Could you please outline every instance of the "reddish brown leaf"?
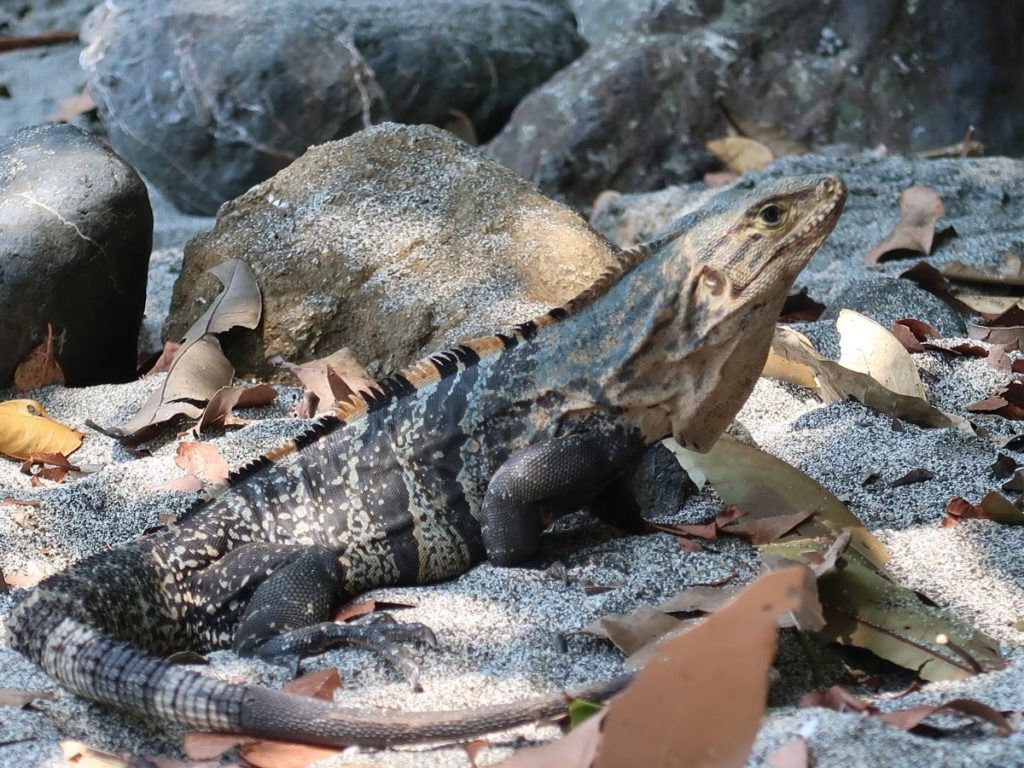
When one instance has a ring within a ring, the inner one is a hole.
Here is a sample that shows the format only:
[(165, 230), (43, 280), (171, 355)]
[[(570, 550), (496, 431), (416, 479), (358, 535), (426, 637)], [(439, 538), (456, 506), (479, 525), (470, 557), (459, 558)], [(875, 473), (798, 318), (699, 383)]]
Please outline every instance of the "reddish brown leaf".
[(190, 472), (209, 482), (216, 483), (222, 483), (226, 481), (229, 474), (228, 465), (221, 455), (217, 446), (207, 443), (179, 443), (175, 460), (176, 465), (187, 472)]
[(677, 536), (681, 538), (688, 537), (694, 537), (706, 540), (717, 540), (718, 524), (713, 520), (705, 524), (673, 524), (649, 523), (648, 526), (652, 531), (662, 532)]
[(766, 756), (765, 761), (770, 768), (808, 768), (810, 757), (807, 743), (801, 736), (795, 736), (783, 746)]
[(980, 505), (975, 505), (961, 497), (953, 497), (946, 505), (946, 517), (942, 523), (943, 527), (951, 527), (957, 525), (960, 519), (983, 519), (1004, 524), (1015, 525), (1024, 524), (1024, 513), (998, 492), (992, 490), (982, 498)]
[(811, 509), (788, 514), (753, 518), (723, 526), (719, 529), (721, 533), (738, 536), (756, 545), (766, 544), (782, 537), (807, 520), (815, 514), (816, 510)]
[(30, 562), (26, 567), (24, 571), (16, 573), (7, 572), (4, 576), (4, 580), (8, 588), (28, 588), (36, 585), (48, 575), (43, 565), (38, 562)]
[(34, 701), (42, 699), (49, 700), (56, 700), (55, 693), (42, 691), (26, 691), (0, 688), (0, 707), (11, 707), (22, 708)]
[(28, 48), (48, 46), (71, 42), (78, 40), (78, 33), (74, 31), (56, 30), (54, 31), (35, 35), (19, 36), (0, 36), (0, 52)]
[(945, 214), (944, 204), (934, 190), (924, 186), (914, 186), (903, 191), (900, 198), (901, 216), (890, 233), (864, 256), (865, 264), (874, 265), (887, 256), (896, 257), (903, 251), (911, 251), (927, 255), (931, 253), (936, 224)]
[(461, 744), (466, 754), (472, 768), (479, 768), (477, 758), (479, 754), (490, 746), (490, 742), (486, 739), (476, 739)]
[(746, 514), (745, 512), (734, 505), (728, 505), (716, 514), (714, 522), (720, 529), (725, 526)]
[(267, 383), (248, 386), (229, 386), (220, 388), (209, 400), (195, 428), (196, 433), (201, 434), (204, 429), (224, 426), (231, 423), (229, 416), (235, 408), (245, 408), (263, 406), (273, 402), (277, 393), (275, 388)]
[(316, 395), (320, 410), (324, 411), (334, 407), (337, 403), (348, 399), (352, 394), (377, 389), (377, 382), (367, 372), (349, 348), (342, 348), (326, 357), (299, 365), (288, 362), (279, 357), (271, 358), (271, 363), (288, 369), (302, 382), (305, 387)]
[(909, 352), (921, 352), (928, 348), (922, 343), (931, 338), (942, 338), (940, 334), (928, 324), (912, 318), (903, 318), (894, 322), (890, 330)]
[(374, 598), (344, 605), (333, 617), (333, 621), (341, 623), (350, 621), (378, 610), (383, 611), (416, 607), (414, 604), (389, 601), (378, 601)]
[(803, 287), (799, 292), (788, 296), (781, 311), (779, 321), (786, 323), (805, 322), (816, 321), (822, 314), (827, 306), (810, 298), (806, 287)]
[(990, 397), (967, 406), (967, 410), (972, 412), (993, 413), (1015, 420), (1024, 420), (1024, 382), (1012, 381), (1006, 386), (998, 391)]
[(175, 357), (182, 346), (181, 342), (171, 341), (167, 341), (164, 345), (163, 349), (160, 355), (153, 364), (141, 377), (146, 378), (159, 373), (164, 373), (169, 371)]
[(918, 728), (927, 717), (939, 713), (947, 713), (960, 715), (988, 723), (996, 728), (997, 736), (1007, 736), (1014, 733), (1015, 729), (1003, 714), (980, 702), (969, 699), (954, 699), (938, 705), (924, 705), (891, 712), (874, 714), (878, 719), (887, 724), (905, 731), (912, 731)]
[(203, 480), (194, 474), (190, 473), (170, 480), (158, 486), (158, 489), (163, 490), (179, 491), (191, 493), (197, 493), (203, 490), (204, 485)]
[(303, 744), (266, 740), (261, 740), (242, 744), (240, 750), (243, 758), (258, 768), (304, 768), (314, 763), (336, 757), (345, 749), (341, 747), (321, 747)]
[(877, 712), (877, 708), (861, 699), (840, 686), (833, 686), (824, 691), (813, 691), (803, 695), (798, 702), (798, 707), (822, 707), (842, 713), (872, 713)]
[(249, 737), (237, 734), (201, 732), (190, 732), (185, 734), (182, 749), (186, 756), (194, 760), (213, 760), (229, 750), (244, 743), (251, 743), (259, 740), (255, 737)]
[(342, 682), (337, 669), (331, 668), (316, 671), (301, 676), (289, 682), (282, 687), (283, 691), (297, 695), (313, 698), (333, 703), (334, 693), (342, 687)]
[(17, 367), (13, 376), (14, 390), (22, 392), (51, 384), (64, 384), (64, 374), (54, 355), (53, 346), (53, 331), (51, 323), (47, 323), (47, 333), (46, 340), (31, 350), (24, 360)]
[(0, 504), (10, 504), (31, 507), (38, 507), (43, 503), (38, 499), (19, 499), (11, 497), (5, 497), (0, 500)]
[(893, 481), (890, 485), (892, 488), (924, 482), (934, 478), (934, 473), (924, 468), (915, 468), (899, 478)]
[(921, 288), (931, 293), (955, 310), (965, 314), (975, 314), (974, 310), (967, 304), (957, 298), (948, 280), (934, 267), (924, 262), (920, 262), (910, 269), (900, 274), (900, 278), (911, 280)]

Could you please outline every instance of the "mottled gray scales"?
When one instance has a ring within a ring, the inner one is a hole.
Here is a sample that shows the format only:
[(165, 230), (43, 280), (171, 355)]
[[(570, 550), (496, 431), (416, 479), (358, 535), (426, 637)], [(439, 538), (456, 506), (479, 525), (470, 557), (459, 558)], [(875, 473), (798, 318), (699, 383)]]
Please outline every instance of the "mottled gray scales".
[[(630, 532), (642, 524), (624, 479), (648, 446), (668, 436), (699, 450), (709, 449), (745, 401), (768, 353), (774, 324), (794, 278), (833, 228), (846, 194), (835, 177), (806, 177), (725, 192), (645, 246), (622, 254), (618, 267), (567, 304), (502, 335), (468, 340), (461, 347), (415, 364), (371, 395), (338, 406), (345, 421), (327, 420), (237, 474), (224, 492), (165, 530), (87, 559), (44, 582), (11, 613), (11, 644), (66, 687), (87, 698), (192, 727), (313, 743), (370, 745), (464, 737), (565, 712), (562, 694), (471, 711), (400, 714), (353, 710), (260, 688), (217, 682), (157, 658), (179, 650), (224, 648), (287, 662), (349, 642), (372, 648), (414, 683), (419, 672), (399, 642), (434, 640), (421, 625), (331, 623), (340, 603), (378, 585), (423, 583), (459, 575), (486, 557), (500, 565), (523, 563), (537, 553), (542, 529), (561, 514), (584, 508)], [(607, 696), (628, 682), (621, 677), (573, 693), (586, 699)], [(759, 215), (768, 200), (785, 211), (782, 217)]]

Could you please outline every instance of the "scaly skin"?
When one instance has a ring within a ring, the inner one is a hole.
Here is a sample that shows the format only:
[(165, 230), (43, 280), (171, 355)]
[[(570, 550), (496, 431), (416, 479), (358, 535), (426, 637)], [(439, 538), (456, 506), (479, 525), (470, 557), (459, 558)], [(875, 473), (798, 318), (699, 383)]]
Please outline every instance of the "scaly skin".
[[(499, 564), (519, 563), (535, 555), (541, 530), (552, 517), (585, 506), (628, 530), (636, 525), (635, 507), (620, 483), (647, 446), (671, 435), (682, 445), (702, 451), (711, 447), (748, 397), (768, 355), (774, 324), (794, 278), (831, 231), (842, 209), (846, 190), (836, 177), (806, 177), (725, 192), (651, 242), (622, 255), (621, 267), (569, 303), (505, 334), (477, 339), (418, 363), (387, 381), (382, 392), (354, 398), (333, 418), (238, 473), (220, 496), (198, 507), (165, 531), (94, 556), (43, 582), (11, 615), (11, 644), (69, 689), (90, 699), (198, 729), (238, 732), (283, 740), (376, 746), (405, 742), (465, 737), (563, 712), (563, 695), (463, 712), (397, 714), (354, 710), (261, 688), (218, 682), (158, 658), (187, 647), (200, 651), (226, 647), (269, 658), (313, 654), (368, 630), (329, 623), (331, 612), (343, 601), (380, 584), (422, 584), (461, 574), (486, 557)], [(606, 696), (626, 683), (624, 677), (575, 693), (589, 697)], [(384, 639), (418, 637), (416, 628), (377, 630)]]

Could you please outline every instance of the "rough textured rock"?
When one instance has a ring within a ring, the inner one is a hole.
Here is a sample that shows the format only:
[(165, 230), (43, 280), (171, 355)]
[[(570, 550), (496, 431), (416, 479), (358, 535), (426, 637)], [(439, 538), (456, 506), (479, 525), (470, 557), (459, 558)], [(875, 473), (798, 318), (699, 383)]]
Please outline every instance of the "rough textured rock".
[(49, 33), (57, 30), (76, 31), (82, 21), (97, 3), (97, 0), (5, 0), (0, 6), (0, 35), (28, 35)]
[(777, 126), (789, 135), (819, 146), (845, 141), (861, 146), (881, 143), (900, 151), (929, 149), (957, 142), (972, 123), (991, 152), (1018, 153), (1024, 148), (1024, 117), (1017, 107), (1024, 95), (1024, 81), (1016, 77), (1024, 57), (1024, 5), (987, 0), (967, 4), (949, 0), (927, 3), (898, 0), (752, 0), (742, 3), (693, 3), (679, 1), (652, 3), (630, 32), (607, 39), (525, 99), (503, 131), (489, 144), (488, 151), (553, 197), (586, 208), (600, 190), (642, 191), (697, 178), (705, 167), (704, 141), (725, 133), (725, 123), (712, 98), (722, 90), (729, 105), (749, 119)]
[(444, 131), (427, 126), (407, 127), (386, 123), (340, 141), (313, 148), (291, 166), (221, 209), (215, 229), (189, 242), (166, 329), (167, 338), (180, 337), (216, 290), (215, 279), (203, 272), (226, 258), (243, 258), (252, 265), (264, 294), (264, 319), (258, 334), (248, 334), (225, 344), (228, 355), (239, 369), (273, 375), (264, 360), (276, 354), (300, 362), (349, 346), (373, 372), (390, 371), (426, 351), (439, 349), (467, 336), (493, 332), (561, 302), (592, 281), (613, 258), (614, 249), (573, 212), (544, 198), (530, 185)]
[(144, 306), (153, 221), (145, 186), (135, 171), (103, 145), (70, 126), (48, 125), (24, 129), (0, 141), (0, 302), (6, 319), (0, 326), (0, 387), (9, 384), (15, 366), (46, 336), (47, 322), (53, 325), (57, 357), (71, 386), (133, 379), (136, 369), (136, 345)]
[(185, 211), (210, 214), (222, 203), (283, 168), (311, 145), (346, 136), (386, 117), (402, 122), (443, 124), (454, 109), (467, 114), (484, 136), (493, 133), (523, 95), (581, 53), (584, 44), (575, 31), (575, 19), (563, 0), (209, 0), (109, 0), (89, 18), (84, 35), (90, 44), (81, 60), (113, 146)]
[[(866, 160), (806, 156), (781, 159), (753, 178), (809, 173), (841, 173), (850, 190), (842, 219), (797, 281), (808, 288), (812, 297), (827, 304), (827, 312), (818, 322), (798, 325), (827, 355), (835, 351), (837, 340), (833, 321), (842, 307), (852, 308), (887, 324), (912, 312), (947, 335), (966, 335), (964, 320), (936, 298), (906, 280), (893, 280), (918, 262), (917, 258), (886, 260), (874, 268), (865, 266), (861, 257), (887, 234), (899, 217), (899, 198), (903, 189), (916, 185), (931, 186), (943, 200), (947, 212), (937, 227), (953, 226), (958, 236), (942, 242), (926, 260), (935, 266), (954, 260), (994, 268), (1000, 264), (1000, 253), (1006, 249), (1024, 254), (1024, 163), (1006, 158), (915, 160), (899, 157)], [(618, 245), (631, 245), (634, 239), (643, 241), (699, 203), (709, 193), (696, 185), (670, 188), (654, 193), (607, 197), (594, 212), (591, 223)]]

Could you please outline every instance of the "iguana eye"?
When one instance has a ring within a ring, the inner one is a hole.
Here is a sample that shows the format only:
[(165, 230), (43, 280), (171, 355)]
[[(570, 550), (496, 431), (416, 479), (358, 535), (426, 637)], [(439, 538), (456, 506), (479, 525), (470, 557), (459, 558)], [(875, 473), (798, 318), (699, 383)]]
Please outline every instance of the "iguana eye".
[(772, 228), (780, 226), (786, 220), (787, 211), (781, 206), (775, 203), (770, 203), (763, 206), (758, 212), (757, 216), (761, 223)]

